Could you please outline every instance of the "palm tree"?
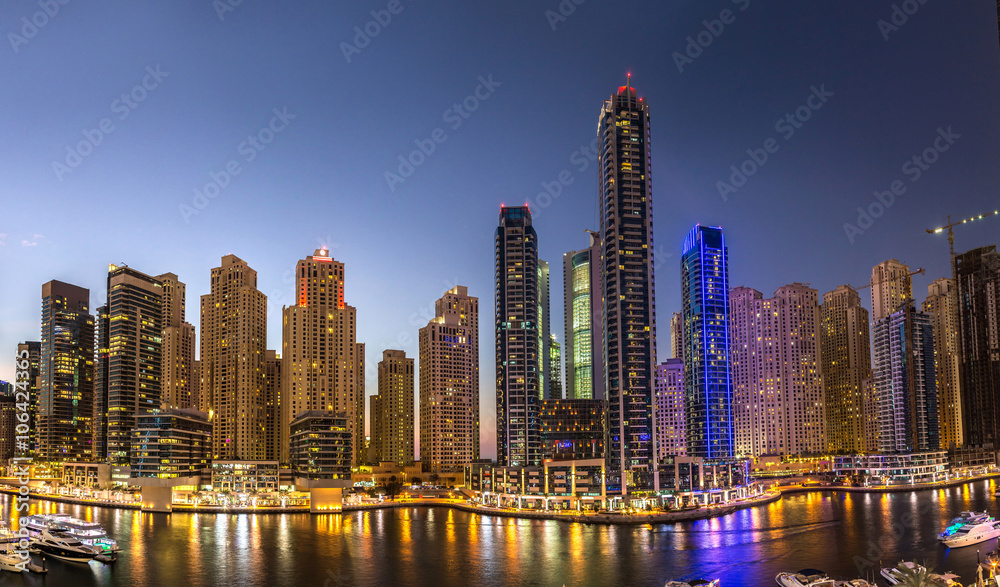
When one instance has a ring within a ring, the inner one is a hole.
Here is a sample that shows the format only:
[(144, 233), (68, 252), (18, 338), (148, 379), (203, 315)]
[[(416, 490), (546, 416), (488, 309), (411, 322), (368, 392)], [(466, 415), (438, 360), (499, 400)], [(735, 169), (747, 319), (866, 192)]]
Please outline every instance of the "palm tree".
[(908, 568), (900, 568), (897, 576), (900, 578), (900, 583), (897, 584), (901, 587), (939, 587), (941, 584), (936, 575), (930, 569), (920, 566), (916, 566)]

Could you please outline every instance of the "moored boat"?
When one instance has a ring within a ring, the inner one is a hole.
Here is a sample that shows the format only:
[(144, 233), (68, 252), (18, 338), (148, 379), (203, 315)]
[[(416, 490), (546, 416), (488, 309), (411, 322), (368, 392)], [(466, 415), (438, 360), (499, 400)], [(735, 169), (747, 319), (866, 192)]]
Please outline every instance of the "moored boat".
[(963, 527), (969, 524), (977, 524), (992, 519), (988, 512), (985, 511), (981, 512), (963, 511), (960, 515), (949, 521), (944, 531), (938, 537), (942, 542)]
[(97, 523), (74, 518), (67, 514), (56, 513), (52, 514), (37, 514), (22, 518), (21, 526), (27, 530), (30, 537), (38, 536), (45, 530), (55, 530), (63, 533), (75, 539), (84, 544), (98, 549), (98, 553), (95, 558), (103, 562), (114, 562), (119, 550), (116, 540), (107, 535), (103, 527)]
[(959, 529), (942, 541), (947, 547), (959, 547), (972, 545), (987, 541), (1000, 536), (1000, 522), (994, 520), (991, 518), (986, 521), (972, 524), (968, 524)]
[(100, 552), (98, 548), (84, 544), (71, 536), (56, 530), (45, 529), (39, 534), (31, 538), (31, 549), (50, 556), (72, 562), (88, 562), (96, 557)]

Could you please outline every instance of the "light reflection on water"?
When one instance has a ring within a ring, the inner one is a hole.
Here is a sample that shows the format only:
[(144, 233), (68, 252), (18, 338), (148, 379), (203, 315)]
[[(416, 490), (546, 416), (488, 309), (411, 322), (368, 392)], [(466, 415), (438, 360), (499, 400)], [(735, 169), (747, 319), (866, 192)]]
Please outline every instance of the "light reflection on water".
[[(867, 575), (878, 572), (879, 559), (886, 566), (904, 558), (931, 562), (937, 569), (957, 571), (970, 583), (976, 560), (976, 547), (948, 550), (937, 544), (936, 536), (947, 520), (966, 509), (987, 509), (999, 516), (992, 482), (978, 482), (965, 487), (887, 495), (817, 493), (790, 495), (780, 502), (736, 512), (724, 517), (685, 523), (632, 526), (585, 525), (478, 515), (445, 508), (416, 508), (319, 515), (299, 514), (154, 514), (32, 501), (30, 513), (62, 511), (101, 523), (125, 548), (117, 565), (82, 565), (49, 560), (50, 573), (46, 577), (3, 574), (3, 585), (166, 585), (173, 587), (232, 585), (420, 585), (510, 584), (515, 585), (662, 585), (667, 579), (722, 578), (725, 587), (773, 585), (776, 572), (814, 566), (843, 577), (858, 575), (855, 556), (873, 559)], [(10, 519), (11, 497), (0, 497), (3, 518)], [(984, 553), (996, 546), (996, 541), (979, 545)], [(915, 521), (903, 526), (904, 513)]]

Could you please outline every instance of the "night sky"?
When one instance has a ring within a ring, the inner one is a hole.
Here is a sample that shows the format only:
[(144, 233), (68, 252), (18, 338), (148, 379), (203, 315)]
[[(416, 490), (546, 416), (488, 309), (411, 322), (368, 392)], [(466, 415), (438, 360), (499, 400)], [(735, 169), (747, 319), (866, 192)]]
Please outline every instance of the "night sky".
[[(417, 357), (416, 332), (432, 314), (434, 299), (458, 283), (480, 298), (481, 403), (484, 456), (494, 456), (493, 241), (500, 205), (532, 202), (542, 257), (552, 264), (553, 331), (562, 340), (561, 255), (587, 245), (586, 229), (596, 229), (597, 168), (590, 157), (600, 106), (632, 72), (632, 83), (650, 103), (659, 359), (669, 355), (669, 316), (680, 308), (680, 246), (693, 223), (721, 225), (728, 236), (731, 284), (754, 287), (768, 296), (786, 282), (808, 282), (822, 293), (842, 283), (867, 284), (872, 265), (892, 257), (928, 272), (913, 281), (919, 302), (931, 280), (949, 274), (946, 237), (923, 232), (946, 221), (1000, 207), (1000, 134), (997, 14), (990, 0), (768, 2), (745, 0), (611, 2), (595, 0), (481, 2), (185, 0), (165, 2), (9, 0), (0, 7), (0, 70), (2, 74), (0, 168), (0, 357), (0, 378), (10, 380), (17, 341), (39, 339), (40, 285), (53, 278), (90, 288), (92, 311), (104, 300), (107, 264), (120, 262), (152, 275), (174, 271), (187, 285), (187, 320), (199, 327), (198, 298), (209, 291), (209, 272), (226, 253), (237, 254), (259, 272), (258, 287), (269, 297), (268, 348), (281, 349), (280, 307), (291, 302), (295, 262), (324, 245), (346, 266), (346, 301), (358, 308), (358, 340), (367, 344), (368, 394), (376, 392), (375, 366), (384, 348), (400, 348)], [(1000, 242), (1000, 218), (956, 229), (957, 251)], [(898, 191), (884, 207), (874, 193), (892, 189)], [(858, 206), (878, 216), (862, 220), (858, 231)], [(753, 175), (734, 178), (731, 166), (747, 168)]]

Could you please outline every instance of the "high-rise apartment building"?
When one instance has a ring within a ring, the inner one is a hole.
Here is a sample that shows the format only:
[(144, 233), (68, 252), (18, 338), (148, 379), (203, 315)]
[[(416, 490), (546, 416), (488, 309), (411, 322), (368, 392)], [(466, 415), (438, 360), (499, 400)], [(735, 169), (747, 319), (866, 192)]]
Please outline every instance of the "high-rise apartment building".
[(657, 366), (656, 389), (657, 460), (657, 462), (669, 456), (687, 456), (686, 437), (687, 427), (684, 386), (684, 364), (681, 359), (671, 358)]
[(958, 308), (961, 345), (961, 386), (964, 442), (968, 445), (982, 446), (991, 443), (995, 449), (1000, 447), (1000, 254), (993, 245), (970, 250), (955, 257), (955, 269), (958, 281)]
[(196, 408), (195, 385), (193, 369), (195, 358), (196, 335), (194, 326), (185, 320), (185, 306), (186, 286), (174, 273), (166, 273), (155, 277), (162, 284), (163, 298), (163, 337), (162, 402), (165, 406), (180, 408)]
[(957, 288), (953, 279), (941, 278), (928, 285), (928, 295), (923, 304), (922, 308), (931, 318), (934, 343), (941, 448), (947, 449), (951, 446), (960, 447), (964, 444), (962, 422), (961, 385), (960, 381), (961, 365), (959, 318)]
[(39, 401), (40, 383), (40, 373), (41, 345), (40, 341), (28, 341), (17, 344), (16, 375), (17, 391), (27, 392), (29, 399), (28, 415), (29, 437), (29, 445), (26, 455), (23, 451), (17, 456), (27, 456), (36, 457), (38, 449), (38, 445), (36, 424)]
[(118, 465), (127, 465), (130, 461), (130, 447), (137, 416), (161, 407), (163, 359), (163, 288), (160, 280), (126, 266), (110, 265), (107, 280), (108, 303), (99, 310), (98, 331), (99, 342), (96, 378), (99, 384), (95, 391), (97, 408), (94, 414), (96, 447), (95, 459)]
[(857, 291), (845, 284), (824, 294), (820, 312), (820, 333), (821, 367), (825, 395), (827, 442), (828, 450), (834, 453), (862, 454), (868, 451), (865, 410), (871, 408), (872, 399), (865, 384), (866, 380), (871, 378), (871, 360), (868, 310), (863, 307)]
[(544, 364), (540, 318), (541, 307), (537, 234), (532, 226), (530, 209), (526, 206), (501, 207), (499, 223), (495, 236), (496, 258), (495, 270), (496, 278), (496, 376), (497, 458), (501, 466), (536, 466), (541, 464), (541, 449), (539, 409), (543, 387)]
[(683, 362), (684, 357), (683, 352), (683, 317), (681, 312), (674, 312), (671, 317), (671, 358), (679, 359)]
[(539, 259), (538, 264), (538, 323), (540, 363), (540, 399), (552, 399), (551, 378), (551, 330), (550, 297), (549, 291), (550, 285), (550, 267), (547, 261)]
[(739, 456), (818, 454), (826, 450), (825, 418), (818, 329), (820, 324), (817, 291), (800, 282), (780, 287), (771, 298), (765, 299), (759, 291), (745, 287), (732, 288), (729, 295), (729, 304), (735, 453)]
[(419, 355), (420, 459), (425, 470), (433, 472), (462, 470), (465, 465), (480, 458), (478, 311), (478, 298), (469, 296), (466, 286), (456, 286), (445, 293), (435, 304), (435, 317), (424, 327), (419, 330)]
[(365, 428), (364, 423), (365, 398), (364, 345), (356, 342), (356, 308), (345, 303), (345, 265), (333, 259), (326, 249), (317, 249), (314, 253), (297, 263), (295, 273), (295, 305), (283, 308), (283, 353), (281, 404), (281, 462), (287, 462), (291, 421), (301, 412), (308, 410), (328, 410), (347, 418), (354, 452), (354, 465), (366, 462), (364, 451)]
[(550, 392), (550, 399), (562, 399), (563, 397), (561, 345), (558, 341), (555, 334), (551, 334), (549, 341), (549, 349), (548, 353), (549, 359), (550, 369), (548, 377)]
[(273, 350), (267, 350), (265, 354), (264, 367), (264, 382), (263, 389), (265, 453), (264, 460), (279, 460), (281, 453), (281, 447), (283, 443), (281, 437), (281, 412), (280, 405), (281, 401), (282, 371), (283, 362), (280, 356)]
[(907, 265), (895, 259), (890, 259), (873, 267), (870, 284), (872, 307), (871, 318), (873, 323), (897, 311), (913, 298), (910, 270)]
[(563, 257), (564, 311), (564, 332), (563, 353), (565, 357), (565, 398), (570, 399), (604, 399), (603, 320), (602, 311), (601, 246), (599, 234), (588, 230), (590, 237), (589, 248), (565, 253)]
[(876, 405), (878, 416), (879, 451), (884, 454), (921, 452), (940, 449), (933, 332), (930, 315), (915, 311), (911, 301), (894, 313), (876, 321), (873, 325), (874, 362), (873, 373)]
[(648, 103), (631, 86), (629, 81), (604, 103), (600, 111), (598, 128), (599, 158), (599, 205), (601, 221), (602, 273), (604, 300), (604, 352), (606, 368), (606, 394), (609, 418), (607, 456), (608, 492), (626, 493), (632, 489), (655, 490), (655, 427), (653, 419), (653, 402), (656, 357), (653, 238), (651, 194), (650, 115)]
[(94, 391), (94, 318), (89, 312), (89, 289), (53, 280), (42, 285), (41, 339), (39, 371), (39, 396), (36, 426), (39, 458), (48, 461), (84, 461), (93, 458), (92, 426)]
[(265, 403), (264, 396), (266, 339), (266, 296), (257, 289), (257, 272), (236, 255), (225, 255), (219, 266), (211, 270), (210, 294), (201, 296), (200, 360), (201, 364), (201, 410), (209, 413), (212, 420), (212, 453), (215, 460), (264, 460), (268, 452), (265, 431)]
[(686, 237), (681, 261), (681, 276), (683, 307), (684, 370), (687, 417), (687, 446), (689, 455), (713, 460), (732, 458), (734, 454), (734, 434), (732, 404), (732, 384), (730, 365), (728, 253), (722, 228), (696, 225)]
[(378, 422), (372, 429), (371, 441), (374, 446), (378, 461), (394, 462), (400, 465), (404, 465), (414, 462), (415, 456), (414, 448), (415, 434), (414, 358), (406, 358), (405, 350), (385, 350), (378, 365), (378, 394), (373, 403), (372, 422)]

